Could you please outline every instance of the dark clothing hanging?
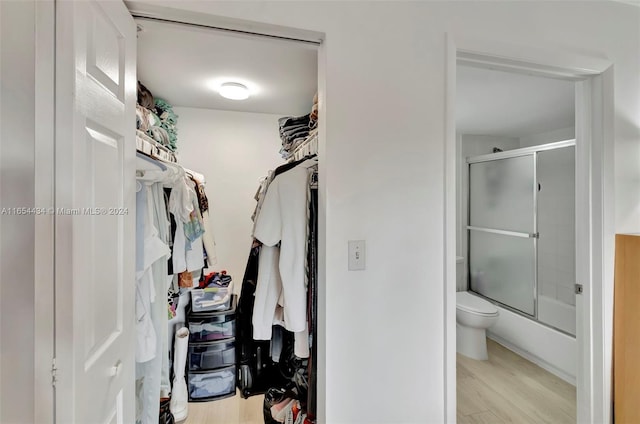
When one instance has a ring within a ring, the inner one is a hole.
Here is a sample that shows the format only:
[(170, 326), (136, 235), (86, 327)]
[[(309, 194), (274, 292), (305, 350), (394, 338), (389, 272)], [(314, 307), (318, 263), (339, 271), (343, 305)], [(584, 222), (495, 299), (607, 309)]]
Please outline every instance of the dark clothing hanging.
[(253, 333), (252, 318), (257, 280), (259, 257), (261, 246), (251, 248), (242, 284), (241, 293), (236, 313), (236, 350), (238, 369), (237, 385), (243, 398), (265, 393), (274, 384), (280, 385), (284, 380), (279, 371), (277, 364), (272, 361), (270, 354), (270, 340), (253, 340)]
[(204, 184), (201, 183), (190, 175), (190, 179), (195, 185), (194, 189), (197, 197), (198, 203), (201, 213), (205, 212), (209, 209), (207, 196), (206, 196)]
[(307, 418), (313, 421), (315, 420), (317, 411), (317, 348), (317, 303), (318, 294), (317, 277), (317, 270), (318, 258), (317, 254), (318, 244), (318, 190), (313, 188), (309, 191), (311, 195), (310, 204), (308, 254), (307, 262), (308, 266), (308, 314), (310, 345), (310, 353), (307, 370), (308, 376)]
[[(173, 242), (177, 228), (177, 225), (174, 217), (172, 213), (168, 213), (168, 217), (170, 222), (170, 227), (171, 225), (169, 236), (170, 234), (170, 241), (169, 245), (171, 252), (171, 256), (168, 260), (168, 275), (174, 275), (173, 268), (173, 259), (172, 261), (173, 253)], [(171, 188), (164, 187), (164, 195), (165, 205), (168, 212), (169, 209), (169, 200), (171, 192)]]

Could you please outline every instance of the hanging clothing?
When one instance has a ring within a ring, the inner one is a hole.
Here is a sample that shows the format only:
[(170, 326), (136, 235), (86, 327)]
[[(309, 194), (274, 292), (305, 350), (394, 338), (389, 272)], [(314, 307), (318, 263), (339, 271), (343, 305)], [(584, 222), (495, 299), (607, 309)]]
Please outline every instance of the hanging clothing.
[[(137, 229), (136, 264), (137, 271), (136, 296), (137, 339), (136, 352), (136, 422), (143, 424), (154, 424), (158, 422), (159, 411), (158, 402), (163, 390), (167, 391), (164, 368), (168, 366), (167, 321), (166, 307), (167, 273), (167, 259), (171, 253), (167, 244), (169, 228), (161, 183), (138, 182), (136, 222)], [(142, 239), (142, 248), (138, 245)]]
[(192, 242), (190, 244), (191, 249), (187, 251), (187, 239), (184, 232), (184, 227), (179, 224), (176, 227), (172, 260), (174, 273), (178, 273), (186, 271), (194, 271), (204, 267), (204, 254), (203, 250), (202, 237), (197, 238)]
[(307, 253), (308, 297), (308, 323), (310, 335), (310, 352), (307, 371), (308, 378), (307, 407), (306, 409), (307, 415), (312, 422), (315, 422), (317, 410), (317, 400), (316, 396), (317, 382), (317, 348), (318, 342), (317, 327), (318, 323), (317, 304), (318, 291), (317, 282), (317, 267), (318, 259), (317, 255), (318, 239), (318, 192), (317, 188), (312, 188), (310, 192), (309, 225), (309, 233)]
[[(154, 202), (151, 187), (147, 185), (141, 185), (141, 189), (137, 192), (136, 199), (137, 207), (136, 222), (138, 234), (143, 234), (141, 252), (140, 256), (136, 259), (137, 267), (136, 314), (137, 322), (138, 342), (136, 352), (136, 362), (145, 362), (154, 358), (156, 354), (155, 340), (156, 336), (152, 323), (151, 314), (151, 305), (156, 299), (156, 291), (152, 268), (159, 260), (169, 258), (170, 251), (166, 243), (161, 240), (157, 228), (154, 224)], [(137, 247), (137, 252), (141, 249)]]
[(209, 268), (217, 264), (217, 255), (214, 235), (213, 235), (211, 222), (209, 214), (209, 202), (205, 190), (206, 181), (203, 175), (192, 171), (188, 171), (191, 175), (193, 181), (195, 185), (195, 189), (202, 218), (204, 231), (202, 238), (204, 248), (206, 256), (206, 266)]
[(261, 249), (258, 261), (258, 273), (252, 318), (253, 330), (253, 338), (256, 340), (270, 340), (272, 335), (272, 328), (282, 289), (282, 283), (278, 267), (280, 252), (278, 247), (263, 245)]
[[(169, 376), (169, 333), (174, 331), (169, 325), (167, 294), (173, 278), (181, 274), (184, 286), (192, 287), (204, 265), (203, 237), (205, 230), (205, 220), (200, 211), (207, 201), (201, 197), (204, 192), (197, 182), (187, 178), (184, 169), (179, 166), (158, 164), (158, 170), (144, 168), (144, 172), (138, 175), (137, 210), (136, 267), (137, 273), (136, 290), (137, 336), (135, 373), (136, 383), (136, 424), (157, 424), (159, 414), (158, 402), (160, 398), (169, 396), (171, 392)], [(184, 319), (184, 309), (189, 293), (187, 290), (175, 313)], [(165, 193), (167, 187), (171, 188), (169, 192)], [(214, 259), (216, 250), (212, 249)]]
[(204, 229), (204, 233), (202, 237), (203, 245), (205, 250), (207, 262), (207, 267), (211, 267), (217, 264), (217, 253), (215, 241), (213, 233), (211, 230), (212, 226), (208, 209), (207, 211), (203, 212), (202, 215)]
[(253, 224), (251, 236), (255, 238), (255, 229), (257, 216), (259, 215), (261, 209), (264, 202), (264, 198), (270, 184), (275, 176), (274, 171), (269, 171), (266, 177), (262, 180), (254, 197), (257, 202), (253, 213), (251, 217)]
[(194, 271), (204, 267), (204, 257), (202, 237), (204, 232), (201, 218), (197, 203), (197, 198), (194, 189), (190, 187), (185, 178), (182, 178), (173, 185), (169, 200), (169, 209), (176, 221), (176, 227), (173, 245), (172, 265), (174, 274), (178, 274), (185, 271)]
[(304, 159), (297, 161), (292, 162), (281, 165), (274, 170), (270, 170), (265, 178), (262, 180), (254, 197), (257, 203), (251, 218), (254, 223), (252, 230), (252, 237), (254, 237), (256, 219), (259, 214), (263, 204), (266, 193), (270, 184), (276, 176), (277, 176), (288, 170), (293, 168), (303, 162), (310, 158), (304, 158)]
[[(275, 177), (269, 186), (260, 212), (256, 220), (255, 237), (264, 245), (260, 254), (258, 280), (252, 321), (255, 340), (269, 339), (272, 333), (271, 324), (279, 324), (296, 334), (295, 352), (297, 357), (306, 358), (309, 354), (307, 312), (306, 271), (305, 273), (308, 221), (308, 192), (310, 172), (308, 168), (317, 164), (317, 160), (310, 159)], [(281, 247), (275, 247), (279, 242)]]

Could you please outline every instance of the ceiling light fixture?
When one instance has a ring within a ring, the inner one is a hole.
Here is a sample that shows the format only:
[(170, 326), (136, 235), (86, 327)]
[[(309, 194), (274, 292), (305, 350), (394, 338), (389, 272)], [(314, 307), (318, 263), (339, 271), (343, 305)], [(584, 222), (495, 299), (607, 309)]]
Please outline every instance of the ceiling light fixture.
[(237, 100), (246, 100), (249, 96), (249, 89), (244, 85), (239, 83), (231, 82), (226, 82), (221, 85), (218, 91), (221, 96), (228, 99)]

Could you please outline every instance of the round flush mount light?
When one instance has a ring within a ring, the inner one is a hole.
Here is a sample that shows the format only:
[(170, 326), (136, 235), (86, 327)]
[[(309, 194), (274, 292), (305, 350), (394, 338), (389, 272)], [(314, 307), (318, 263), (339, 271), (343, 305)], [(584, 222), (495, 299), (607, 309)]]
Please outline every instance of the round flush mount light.
[(228, 99), (237, 100), (246, 100), (249, 96), (249, 89), (244, 85), (239, 83), (231, 82), (226, 82), (221, 85), (218, 91), (221, 96)]

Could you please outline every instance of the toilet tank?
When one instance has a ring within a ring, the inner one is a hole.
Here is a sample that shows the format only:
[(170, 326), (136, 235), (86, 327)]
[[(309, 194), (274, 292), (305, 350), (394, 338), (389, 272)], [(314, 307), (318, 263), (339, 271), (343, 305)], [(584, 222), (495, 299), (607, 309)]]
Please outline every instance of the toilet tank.
[(456, 260), (456, 291), (466, 291), (467, 289), (466, 283), (466, 279), (464, 263), (464, 258), (457, 255)]

